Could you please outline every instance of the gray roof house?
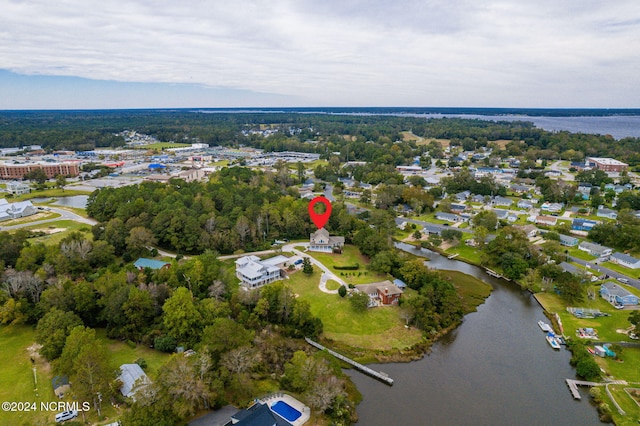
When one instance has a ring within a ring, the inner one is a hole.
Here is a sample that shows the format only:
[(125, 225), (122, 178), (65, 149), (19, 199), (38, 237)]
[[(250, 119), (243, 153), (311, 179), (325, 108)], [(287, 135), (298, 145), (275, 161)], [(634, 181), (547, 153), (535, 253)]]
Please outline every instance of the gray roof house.
[(600, 295), (605, 299), (611, 303), (629, 306), (638, 305), (638, 296), (636, 296), (624, 288), (617, 284), (612, 282), (607, 282), (602, 284), (600, 290)]
[(29, 216), (37, 213), (37, 210), (30, 201), (24, 201), (9, 203), (6, 199), (2, 198), (0, 201), (0, 221), (4, 220), (8, 220), (17, 218)]
[(522, 199), (518, 201), (517, 206), (518, 208), (529, 209), (533, 208), (533, 204), (532, 201), (526, 199)]
[(310, 235), (310, 244), (308, 249), (309, 251), (326, 252), (330, 253), (335, 252), (342, 252), (343, 247), (346, 239), (342, 236), (330, 236), (329, 232), (325, 228), (321, 228)]
[(561, 234), (559, 234), (560, 242), (561, 246), (573, 247), (578, 245), (579, 243), (579, 239), (575, 237)]
[(453, 196), (459, 201), (466, 201), (466, 200), (471, 194), (471, 192), (467, 190), (456, 194)]
[(451, 222), (462, 222), (466, 221), (466, 219), (459, 215), (443, 212), (437, 212), (435, 216), (436, 219)]
[(611, 255), (609, 260), (612, 262), (631, 269), (636, 269), (640, 268), (640, 259), (634, 257), (623, 253), (616, 252)]
[(617, 219), (617, 212), (614, 210), (609, 209), (605, 208), (598, 208), (596, 214), (597, 217), (601, 217), (611, 219)]
[(507, 219), (509, 215), (509, 211), (508, 210), (500, 209), (493, 209), (492, 211), (495, 213), (498, 219)]
[(493, 205), (504, 206), (510, 206), (514, 203), (512, 199), (500, 196), (495, 196), (492, 201)]
[(142, 369), (138, 364), (124, 364), (120, 366), (121, 375), (118, 378), (122, 384), (120, 390), (123, 396), (134, 398), (135, 393), (142, 387), (151, 383), (149, 379)]
[(609, 257), (612, 253), (612, 249), (598, 244), (584, 241), (577, 245), (579, 249), (597, 257)]

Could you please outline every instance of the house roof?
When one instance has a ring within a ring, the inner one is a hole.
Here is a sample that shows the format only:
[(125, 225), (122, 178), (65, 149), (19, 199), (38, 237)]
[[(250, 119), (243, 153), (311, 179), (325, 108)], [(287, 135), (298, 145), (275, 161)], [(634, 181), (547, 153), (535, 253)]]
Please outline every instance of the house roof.
[[(241, 258), (236, 261), (236, 271), (241, 273), (244, 276), (250, 279), (258, 278), (262, 276), (266, 273), (270, 273), (278, 271), (280, 269), (272, 264), (267, 263), (252, 255), (253, 256), (246, 256)], [(282, 257), (286, 259), (283, 255)]]
[(405, 282), (399, 279), (394, 279), (393, 282), (393, 284), (397, 286), (399, 288), (405, 288), (407, 286)]
[(592, 251), (601, 252), (608, 249), (610, 250), (610, 248), (598, 244), (585, 241), (584, 241), (579, 244), (579, 247)]
[(243, 426), (291, 426), (291, 424), (272, 412), (267, 405), (258, 402), (250, 407), (235, 414), (231, 418), (235, 420), (234, 425)]
[(607, 282), (602, 284), (601, 289), (606, 289), (608, 293), (609, 294), (615, 296), (624, 297), (633, 295), (632, 294), (632, 293), (615, 283), (611, 282)]
[(149, 379), (142, 369), (138, 364), (124, 364), (120, 366), (121, 373), (118, 379), (122, 382), (122, 386), (120, 390), (123, 395), (127, 397), (132, 396), (135, 392), (133, 388), (135, 384), (138, 379), (145, 383), (149, 383)]
[(580, 272), (576, 266), (568, 263), (566, 262), (562, 262), (558, 265), (562, 268), (563, 271), (568, 272), (574, 275), (578, 275)]
[(69, 385), (69, 381), (67, 376), (61, 375), (63, 376), (55, 376), (52, 380), (52, 385), (54, 390), (62, 386)]
[(171, 265), (169, 264), (171, 263), (158, 260), (145, 258), (140, 258), (134, 263), (134, 267), (143, 269), (145, 268), (156, 269), (160, 269), (166, 265)]
[(569, 242), (574, 242), (578, 240), (576, 237), (559, 234), (560, 241)]
[(640, 262), (640, 259), (634, 257), (626, 254), (624, 253), (617, 252), (612, 254), (611, 258), (630, 264), (636, 264), (636, 263)]

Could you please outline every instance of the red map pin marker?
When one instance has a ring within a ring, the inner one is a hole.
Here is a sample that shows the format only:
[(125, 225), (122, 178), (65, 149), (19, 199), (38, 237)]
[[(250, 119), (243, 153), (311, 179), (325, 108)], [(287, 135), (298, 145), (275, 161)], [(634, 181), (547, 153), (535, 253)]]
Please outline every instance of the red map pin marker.
[[(331, 214), (332, 209), (331, 202), (326, 198), (322, 196), (318, 196), (311, 200), (308, 207), (309, 214), (313, 222), (319, 229), (324, 227), (324, 226), (328, 221)], [(324, 213), (315, 213), (314, 206), (319, 202), (324, 204), (326, 208)]]

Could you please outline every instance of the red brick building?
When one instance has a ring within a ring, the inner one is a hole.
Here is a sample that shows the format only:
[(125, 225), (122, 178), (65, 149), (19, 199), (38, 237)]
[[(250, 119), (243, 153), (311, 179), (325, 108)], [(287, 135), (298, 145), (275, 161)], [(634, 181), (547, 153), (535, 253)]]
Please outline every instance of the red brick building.
[(78, 163), (70, 162), (65, 162), (63, 163), (35, 163), (13, 164), (0, 164), (0, 179), (11, 179), (9, 180), (23, 179), (26, 174), (35, 169), (41, 169), (44, 171), (48, 178), (53, 178), (58, 175), (73, 177), (77, 176), (79, 173), (79, 167)]
[(627, 169), (628, 164), (622, 162), (614, 159), (609, 158), (605, 158), (589, 157), (587, 159), (587, 163), (600, 170), (607, 172), (621, 172)]

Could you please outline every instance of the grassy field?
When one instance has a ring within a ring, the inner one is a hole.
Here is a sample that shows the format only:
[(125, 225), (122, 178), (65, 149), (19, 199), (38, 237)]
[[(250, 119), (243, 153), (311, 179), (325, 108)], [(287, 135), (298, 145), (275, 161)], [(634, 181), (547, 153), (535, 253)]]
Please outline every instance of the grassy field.
[(72, 232), (76, 231), (83, 232), (86, 238), (91, 239), (93, 238), (90, 225), (77, 222), (70, 220), (61, 220), (40, 225), (36, 225), (24, 228), (32, 231), (43, 230), (58, 231), (47, 235), (35, 238), (29, 241), (36, 242), (41, 242), (47, 245), (54, 245), (59, 243), (64, 238)]
[[(536, 297), (547, 311), (553, 313), (558, 313), (563, 323), (565, 335), (574, 337), (576, 328), (592, 327), (596, 329), (601, 341), (632, 341), (626, 334), (618, 333), (617, 330), (626, 330), (630, 325), (628, 320), (629, 310), (616, 310), (598, 295), (595, 300), (588, 300), (579, 304), (580, 307), (595, 309), (608, 313), (612, 316), (589, 319), (578, 319), (566, 311), (565, 304), (557, 295), (549, 293), (537, 293)], [(624, 348), (622, 352), (618, 354), (621, 360), (616, 360), (612, 358), (606, 358), (594, 357), (597, 363), (609, 378), (625, 380), (629, 382), (640, 382), (640, 348)], [(628, 386), (617, 385), (609, 387), (615, 399), (627, 414), (626, 416), (619, 415), (614, 405), (609, 402), (616, 425), (626, 425), (637, 424), (640, 420), (640, 408), (623, 389)], [(606, 402), (610, 400), (604, 391), (602, 396)], [(596, 291), (599, 286), (592, 286)], [(640, 386), (629, 385), (636, 388)], [(631, 290), (638, 294), (637, 290)]]
[(635, 270), (628, 268), (622, 266), (615, 263), (611, 262), (608, 261), (601, 264), (602, 266), (610, 269), (633, 278), (640, 278), (640, 270), (637, 269)]
[(456, 271), (446, 271), (444, 270), (440, 273), (455, 286), (458, 292), (463, 299), (463, 306), (465, 314), (476, 311), (477, 307), (482, 304), (490, 294), (492, 290), (492, 286), (472, 276)]
[(314, 268), (314, 274), (310, 276), (300, 273), (293, 274), (291, 279), (287, 282), (301, 299), (310, 302), (312, 313), (320, 318), (324, 325), (324, 334), (327, 338), (360, 348), (375, 350), (385, 350), (406, 348), (422, 340), (420, 331), (413, 329), (404, 329), (404, 322), (399, 316), (399, 308), (395, 306), (370, 309), (365, 312), (359, 313), (353, 310), (348, 299), (335, 294), (329, 294), (321, 292), (318, 287), (320, 272), (318, 268)]
[[(0, 366), (0, 401), (8, 401), (36, 403), (37, 411), (33, 412), (12, 412), (0, 411), (0, 425), (44, 425), (53, 424), (55, 412), (42, 411), (40, 403), (59, 401), (54, 394), (51, 382), (53, 375), (50, 364), (34, 352), (30, 352), (29, 348), (35, 343), (35, 330), (28, 326), (0, 326), (0, 348), (2, 348), (2, 362)], [(152, 380), (156, 377), (157, 371), (168, 359), (169, 355), (141, 346), (133, 348), (122, 342), (107, 339), (103, 330), (97, 330), (97, 334), (107, 345), (112, 355), (112, 365), (115, 370), (123, 363), (133, 363), (139, 358), (144, 358), (148, 364), (147, 373)], [(104, 403), (102, 409), (105, 418), (103, 422), (113, 421), (119, 414), (116, 409), (108, 403)], [(96, 413), (91, 408), (86, 419), (94, 422), (98, 421)], [(35, 366), (37, 382), (37, 388), (34, 379), (33, 366)], [(31, 356), (35, 361), (32, 365)]]
[[(382, 281), (388, 278), (386, 275), (366, 270), (366, 267), (369, 263), (369, 259), (361, 254), (355, 246), (349, 245), (345, 245), (344, 249), (342, 254), (335, 254), (311, 252), (305, 253), (321, 262), (340, 278), (349, 284), (364, 284)], [(333, 266), (348, 266), (355, 265), (356, 263), (360, 265), (359, 269), (354, 271), (343, 271), (334, 269)]]

